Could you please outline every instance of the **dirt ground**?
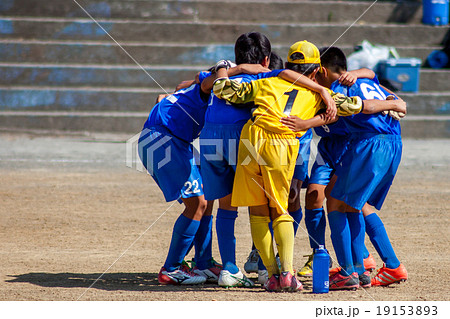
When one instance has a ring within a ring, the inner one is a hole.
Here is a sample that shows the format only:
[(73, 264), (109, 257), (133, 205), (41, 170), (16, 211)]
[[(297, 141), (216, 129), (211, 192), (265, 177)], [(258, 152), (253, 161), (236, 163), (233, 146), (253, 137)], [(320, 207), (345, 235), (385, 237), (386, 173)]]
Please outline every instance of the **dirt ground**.
[[(449, 242), (450, 144), (448, 140), (405, 140), (403, 160), (396, 179), (380, 214), (399, 258), (405, 265), (410, 275), (407, 282), (383, 288), (360, 289), (353, 292), (332, 292), (322, 295), (311, 294), (311, 279), (302, 279), (305, 289), (299, 293), (267, 293), (261, 287), (226, 289), (211, 284), (187, 287), (162, 286), (157, 283), (157, 274), (165, 259), (173, 225), (183, 206), (177, 203), (166, 203), (151, 177), (125, 165), (125, 136), (67, 136), (57, 137), (2, 133), (0, 140), (0, 300), (236, 300), (269, 300), (346, 301), (385, 300), (434, 301), (449, 300), (450, 255)], [(237, 262), (242, 269), (251, 246), (248, 215), (241, 209), (237, 223)], [(303, 256), (310, 253), (303, 220), (296, 239), (294, 264), (300, 268), (306, 260)], [(368, 239), (367, 245), (381, 268), (382, 262)], [(220, 261), (216, 240), (213, 249), (214, 256)], [(330, 241), (327, 246), (332, 250)]]

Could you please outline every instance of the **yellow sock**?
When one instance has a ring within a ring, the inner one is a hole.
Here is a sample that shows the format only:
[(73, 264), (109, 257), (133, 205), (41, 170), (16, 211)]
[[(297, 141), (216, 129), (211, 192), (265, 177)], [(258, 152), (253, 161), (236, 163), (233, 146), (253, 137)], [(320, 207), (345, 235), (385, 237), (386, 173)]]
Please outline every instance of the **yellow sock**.
[(269, 227), (270, 218), (267, 216), (258, 216), (250, 215), (250, 225), (252, 237), (255, 246), (258, 251), (261, 258), (268, 272), (269, 278), (274, 274), (279, 274), (279, 270), (276, 261), (273, 245), (273, 241), (272, 236), (270, 232)]
[(293, 263), (294, 239), (293, 218), (289, 215), (285, 214), (278, 217), (273, 221), (273, 225), (274, 237), (276, 242), (281, 264), (281, 271), (290, 271), (294, 276)]

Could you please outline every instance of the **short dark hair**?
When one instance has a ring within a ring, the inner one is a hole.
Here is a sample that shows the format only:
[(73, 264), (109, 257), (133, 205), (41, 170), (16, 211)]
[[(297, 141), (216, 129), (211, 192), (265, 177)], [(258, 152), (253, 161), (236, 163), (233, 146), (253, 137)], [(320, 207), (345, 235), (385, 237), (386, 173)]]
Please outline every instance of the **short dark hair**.
[(338, 73), (347, 71), (347, 60), (345, 55), (343, 51), (337, 47), (324, 47), (319, 50), (321, 57), (321, 62), (322, 66), (328, 68), (331, 72)]
[(320, 67), (320, 64), (316, 63), (308, 63), (300, 64), (288, 62), (286, 64), (286, 68), (297, 72), (302, 74), (306, 76), (309, 76), (316, 68)]
[(282, 59), (277, 53), (273, 52), (271, 52), (270, 59), (269, 69), (274, 70), (282, 69), (284, 68), (284, 64)]
[(243, 63), (258, 64), (262, 63), (266, 56), (270, 58), (271, 52), (271, 44), (266, 36), (258, 32), (250, 32), (241, 35), (236, 41), (235, 46), (235, 61), (238, 65)]

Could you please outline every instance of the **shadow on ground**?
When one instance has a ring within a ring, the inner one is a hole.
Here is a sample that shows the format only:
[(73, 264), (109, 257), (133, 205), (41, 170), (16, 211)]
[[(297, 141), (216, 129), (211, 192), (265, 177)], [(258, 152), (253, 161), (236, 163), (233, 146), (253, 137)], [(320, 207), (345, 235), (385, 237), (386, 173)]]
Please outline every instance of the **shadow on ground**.
[[(92, 288), (110, 291), (122, 290), (127, 291), (178, 291), (182, 292), (191, 291), (211, 291), (217, 289), (225, 289), (216, 285), (207, 283), (203, 285), (193, 286), (188, 286), (160, 285), (157, 278), (159, 274), (153, 273), (112, 273), (101, 275), (101, 273), (84, 274), (80, 273), (28, 273), (19, 275), (8, 275), (11, 279), (5, 281), (9, 283), (28, 283), (44, 287), (80, 288), (87, 288), (94, 284)], [(249, 288), (240, 288), (242, 289), (261, 290), (259, 286)]]

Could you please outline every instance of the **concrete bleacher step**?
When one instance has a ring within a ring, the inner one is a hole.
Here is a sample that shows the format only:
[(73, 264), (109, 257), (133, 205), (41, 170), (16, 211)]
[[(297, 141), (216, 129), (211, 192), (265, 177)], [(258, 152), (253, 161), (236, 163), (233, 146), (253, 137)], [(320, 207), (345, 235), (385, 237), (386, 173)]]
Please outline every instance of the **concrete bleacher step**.
[(117, 41), (132, 41), (173, 42), (186, 43), (193, 42), (206, 44), (212, 42), (221, 42), (234, 43), (235, 39), (241, 34), (251, 30), (265, 33), (273, 43), (291, 44), (294, 39), (313, 39), (317, 43), (326, 43), (339, 45), (359, 43), (368, 38), (372, 43), (383, 43), (387, 45), (414, 45), (419, 38), (421, 45), (439, 45), (446, 34), (449, 28), (420, 25), (413, 26), (400, 24), (356, 24), (352, 26), (335, 23), (293, 23), (263, 24), (243, 22), (206, 22), (170, 21), (126, 20), (97, 20), (102, 28), (90, 19), (56, 18), (25, 18), (3, 17), (0, 22), (4, 30), (0, 35), (0, 39), (11, 39), (70, 40), (111, 40), (106, 31)]
[(156, 89), (140, 88), (122, 88), (100, 87), (95, 88), (89, 87), (50, 87), (28, 86), (0, 86), (0, 112), (5, 111), (62, 111), (71, 112), (75, 111), (110, 112), (149, 112), (154, 105), (159, 94), (173, 91), (173, 88)]
[[(190, 0), (184, 1), (135, 1), (111, 0), (94, 2), (90, 0), (66, 1), (49, 0), (45, 1), (33, 0), (13, 0), (9, 6), (0, 7), (0, 14), (5, 15), (35, 17), (62, 17), (83, 18), (87, 16), (85, 9), (93, 18), (110, 18), (119, 19), (124, 18), (135, 19), (144, 18), (150, 20), (176, 20), (205, 21), (230, 21), (237, 22), (241, 21), (271, 23), (287, 22), (291, 23), (306, 22), (352, 22), (358, 19), (365, 23), (402, 22), (419, 23), (422, 15), (422, 8), (419, 2), (406, 2), (400, 3), (379, 1), (375, 6), (373, 2), (359, 1), (355, 2), (331, 1), (295, 1), (291, 0), (277, 1), (264, 0), (260, 1), (194, 1)], [(367, 14), (361, 15), (368, 9)]]
[[(441, 48), (441, 42), (448, 33), (448, 28), (420, 25), (422, 10), (420, 2), (396, 1), (324, 1), (280, 0), (97, 0), (60, 1), (56, 0), (0, 0), (0, 128), (69, 131), (121, 132), (133, 134), (140, 130), (158, 94), (171, 91), (180, 80), (191, 78), (200, 67), (208, 66), (223, 58), (234, 59), (233, 45), (236, 38), (242, 33), (254, 30), (266, 34), (272, 42), (274, 50), (284, 58), (292, 41), (308, 39), (320, 46), (333, 44), (342, 48), (348, 54), (352, 52), (355, 45), (366, 39), (373, 43), (395, 46), (401, 57), (418, 57), (424, 61), (431, 51)], [(399, 93), (409, 104), (409, 114), (402, 123), (404, 137), (450, 137), (450, 90), (448, 82), (450, 71), (421, 69), (420, 93)], [(113, 41), (77, 4), (87, 10), (122, 47)], [(162, 89), (132, 60), (128, 54), (145, 68), (146, 72), (157, 80)]]
[(18, 64), (0, 63), (0, 85), (6, 85), (11, 84), (23, 86), (31, 85), (36, 86), (58, 86), (63, 85), (67, 87), (107, 87), (154, 88), (171, 87), (171, 93), (182, 80), (194, 79), (197, 72), (208, 67), (192, 66), (167, 66), (163, 65), (157, 66), (139, 65), (99, 65), (77, 64)]
[[(0, 40), (0, 61), (11, 63), (27, 62), (32, 63), (107, 64), (129, 64), (134, 63), (124, 51), (130, 54), (135, 60), (142, 64), (153, 65), (159, 64), (172, 65), (211, 65), (221, 59), (229, 59), (234, 60), (234, 43), (216, 43), (204, 44), (193, 42), (188, 43), (132, 42), (126, 41), (120, 42), (120, 46), (112, 41), (61, 41), (51, 40), (47, 41), (33, 40)], [(442, 46), (426, 46), (420, 45), (402, 46), (394, 45), (397, 51), (401, 57), (416, 57), (424, 61), (432, 50), (439, 50)], [(290, 44), (280, 44), (274, 43), (273, 50), (281, 55), (284, 60), (289, 48)], [(353, 44), (338, 45), (347, 54), (352, 53), (357, 42)], [(329, 43), (316, 42), (317, 47), (329, 45)]]
[[(139, 65), (95, 65), (73, 64), (69, 65), (59, 64), (20, 64), (0, 63), (0, 85), (8, 85), (12, 84), (22, 86), (58, 86), (63, 85), (67, 87), (118, 87), (124, 88), (128, 87), (133, 88), (162, 88), (166, 87), (174, 89), (181, 81), (185, 80), (194, 79), (196, 73), (202, 70), (206, 70), (208, 66), (194, 66), (176, 65), (172, 66), (164, 65), (155, 66)], [(443, 91), (450, 91), (450, 83), (448, 80), (450, 75), (450, 71), (446, 70), (420, 69), (420, 92), (432, 91), (436, 92)]]

